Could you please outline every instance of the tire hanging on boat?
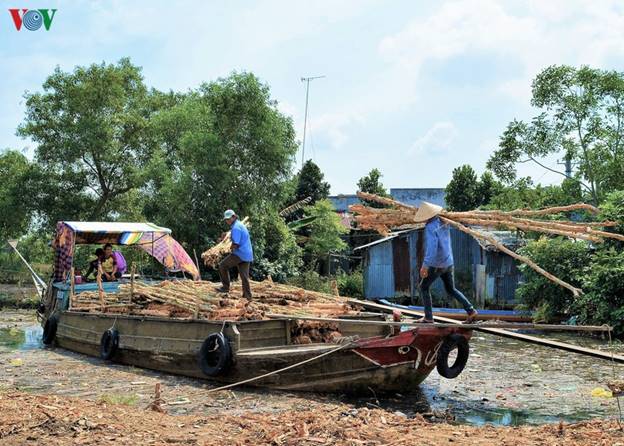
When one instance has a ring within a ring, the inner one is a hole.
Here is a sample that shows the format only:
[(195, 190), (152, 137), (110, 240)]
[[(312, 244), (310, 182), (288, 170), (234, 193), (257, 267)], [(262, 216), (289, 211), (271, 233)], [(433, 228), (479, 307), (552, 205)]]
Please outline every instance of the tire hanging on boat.
[(110, 360), (114, 355), (118, 349), (119, 343), (119, 332), (115, 329), (109, 329), (104, 332), (101, 338), (100, 345), (100, 357), (105, 360)]
[[(439, 374), (445, 378), (450, 379), (456, 378), (462, 372), (466, 365), (469, 355), (469, 344), (465, 337), (459, 334), (451, 334), (445, 338), (438, 352), (436, 362), (436, 367)], [(456, 359), (451, 367), (448, 362), (450, 353), (456, 348), (458, 350)]]
[(203, 373), (208, 376), (217, 376), (222, 374), (228, 370), (232, 362), (232, 352), (228, 338), (222, 333), (212, 333), (204, 341), (199, 352), (198, 358), (199, 366)]
[(57, 314), (52, 314), (46, 321), (44, 327), (42, 341), (45, 345), (50, 345), (55, 338), (57, 330), (58, 324), (58, 318)]

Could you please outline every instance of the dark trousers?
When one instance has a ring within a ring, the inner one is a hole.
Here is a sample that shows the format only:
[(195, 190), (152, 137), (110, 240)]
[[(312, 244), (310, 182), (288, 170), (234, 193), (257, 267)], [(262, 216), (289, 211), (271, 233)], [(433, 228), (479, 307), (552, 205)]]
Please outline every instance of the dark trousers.
[(230, 281), (229, 268), (237, 267), (242, 285), (243, 293), (243, 298), (251, 299), (252, 297), (249, 279), (250, 262), (243, 262), (238, 256), (233, 254), (229, 254), (219, 263), (219, 273), (224, 290), (230, 290)]
[[(122, 275), (120, 272), (115, 272), (113, 276), (113, 280), (111, 281), (116, 281), (120, 279)], [(109, 281), (104, 273), (101, 277), (102, 281), (106, 282), (110, 281), (110, 279)]]
[(421, 294), (423, 299), (425, 310), (425, 319), (429, 320), (433, 320), (432, 307), (432, 302), (430, 288), (434, 281), (439, 277), (443, 282), (447, 295), (453, 297), (460, 302), (467, 313), (471, 313), (474, 309), (473, 305), (470, 302), (455, 286), (454, 281), (454, 270), (453, 266), (446, 268), (438, 268), (428, 267), (428, 276), (422, 280), (421, 289)]

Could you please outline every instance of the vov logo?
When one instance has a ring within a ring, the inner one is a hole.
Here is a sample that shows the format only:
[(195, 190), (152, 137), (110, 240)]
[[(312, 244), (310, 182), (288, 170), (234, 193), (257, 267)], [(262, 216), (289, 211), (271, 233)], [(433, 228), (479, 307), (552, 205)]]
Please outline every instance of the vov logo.
[(31, 31), (35, 31), (40, 29), (43, 24), (46, 31), (49, 31), (57, 9), (9, 9), (9, 10), (17, 31), (21, 30), (22, 26)]

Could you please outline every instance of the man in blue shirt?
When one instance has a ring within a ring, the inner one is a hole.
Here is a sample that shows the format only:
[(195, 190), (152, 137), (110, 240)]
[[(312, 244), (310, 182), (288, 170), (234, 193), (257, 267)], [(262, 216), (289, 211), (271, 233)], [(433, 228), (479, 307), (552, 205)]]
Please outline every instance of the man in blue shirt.
[(433, 283), (438, 277), (442, 279), (446, 293), (460, 302), (468, 315), (466, 322), (471, 324), (478, 314), (468, 299), (454, 286), (454, 263), (451, 246), (450, 233), (448, 225), (442, 223), (438, 215), (443, 208), (423, 201), (416, 215), (417, 220), (427, 221), (424, 232), (425, 240), (425, 250), (423, 263), (420, 270), (421, 284), (421, 293), (423, 298), (425, 310), (425, 317), (420, 321), (426, 323), (433, 323), (432, 303), (430, 289)]
[(230, 281), (229, 268), (237, 267), (242, 285), (243, 293), (243, 297), (248, 299), (252, 298), (249, 276), (250, 265), (253, 260), (253, 252), (250, 238), (248, 230), (244, 224), (240, 221), (233, 210), (228, 210), (224, 212), (224, 219), (230, 227), (232, 246), (231, 253), (222, 260), (219, 265), (219, 270), (222, 286), (219, 291), (227, 293), (230, 288)]

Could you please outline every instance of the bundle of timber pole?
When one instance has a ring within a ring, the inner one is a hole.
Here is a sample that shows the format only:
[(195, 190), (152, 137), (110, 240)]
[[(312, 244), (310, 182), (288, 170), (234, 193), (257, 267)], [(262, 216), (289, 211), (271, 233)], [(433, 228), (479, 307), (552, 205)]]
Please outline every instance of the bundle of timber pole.
[[(526, 210), (520, 209), (508, 212), (497, 210), (477, 210), (465, 212), (451, 212), (440, 209), (437, 214), (441, 221), (476, 238), (484, 241), (527, 265), (553, 282), (568, 289), (575, 295), (580, 295), (582, 291), (549, 273), (527, 258), (516, 253), (505, 246), (493, 237), (468, 226), (475, 226), (489, 228), (499, 228), (556, 235), (597, 243), (601, 243), (606, 238), (624, 240), (624, 235), (604, 231), (602, 228), (618, 225), (612, 221), (595, 222), (575, 222), (567, 220), (544, 220), (539, 218), (555, 216), (564, 212), (581, 211), (597, 214), (599, 209), (588, 204), (580, 203), (567, 206), (554, 207), (538, 210)], [(358, 197), (364, 200), (380, 203), (389, 207), (378, 209), (359, 204), (350, 206), (350, 210), (356, 215), (355, 219), (359, 228), (377, 231), (383, 235), (388, 235), (392, 228), (415, 227), (421, 226), (427, 221), (420, 218), (419, 209), (391, 199), (371, 194), (358, 192)]]
[[(214, 246), (203, 252), (201, 256), (203, 260), (205, 265), (212, 268), (216, 268), (220, 261), (227, 255), (231, 252), (232, 245), (231, 238), (231, 231), (228, 231), (223, 239)], [(243, 224), (248, 225), (249, 221), (249, 217), (245, 217), (242, 221)]]
[(236, 282), (232, 284), (230, 293), (225, 294), (217, 291), (218, 284), (206, 281), (166, 281), (156, 284), (147, 284), (139, 282), (132, 284), (120, 284), (116, 293), (104, 293), (103, 304), (100, 298), (100, 293), (96, 291), (81, 292), (74, 297), (72, 311), (98, 312), (102, 311), (170, 317), (191, 317), (215, 320), (257, 320), (268, 319), (265, 314), (275, 313), (302, 316), (322, 316), (326, 317), (357, 313), (346, 299), (338, 296), (311, 291), (278, 283), (268, 280), (261, 282), (251, 281), (253, 300), (243, 299), (240, 284)]

